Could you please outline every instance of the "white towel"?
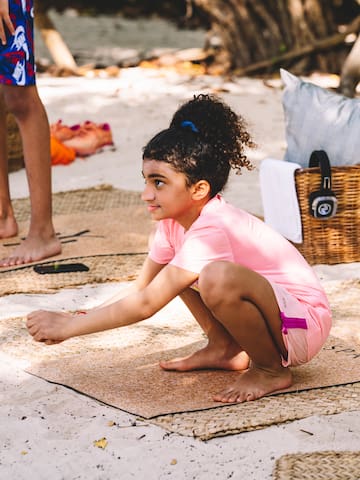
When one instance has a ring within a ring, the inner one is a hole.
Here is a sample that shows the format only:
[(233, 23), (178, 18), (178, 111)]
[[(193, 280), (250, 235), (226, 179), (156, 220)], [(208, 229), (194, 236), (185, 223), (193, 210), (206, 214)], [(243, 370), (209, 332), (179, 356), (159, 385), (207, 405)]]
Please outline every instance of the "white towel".
[(265, 158), (260, 165), (260, 184), (263, 206), (265, 223), (266, 223), (276, 230), (286, 238), (295, 243), (302, 243), (302, 229), (300, 211), (296, 191), (294, 175), (295, 170), (302, 167), (300, 165), (292, 162), (278, 160), (271, 158)]

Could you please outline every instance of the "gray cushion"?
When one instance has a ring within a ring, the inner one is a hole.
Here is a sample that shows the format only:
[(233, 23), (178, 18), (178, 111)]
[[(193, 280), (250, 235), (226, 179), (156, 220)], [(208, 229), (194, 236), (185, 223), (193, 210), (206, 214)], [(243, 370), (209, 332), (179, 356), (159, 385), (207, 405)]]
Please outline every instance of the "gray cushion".
[(360, 99), (351, 99), (324, 89), (311, 83), (305, 82), (283, 69), (280, 69), (281, 77), (285, 87), (282, 100), (285, 118), (287, 149), (285, 155), (285, 160), (297, 163), (306, 168), (313, 150), (326, 150), (332, 166), (351, 165), (360, 163)]

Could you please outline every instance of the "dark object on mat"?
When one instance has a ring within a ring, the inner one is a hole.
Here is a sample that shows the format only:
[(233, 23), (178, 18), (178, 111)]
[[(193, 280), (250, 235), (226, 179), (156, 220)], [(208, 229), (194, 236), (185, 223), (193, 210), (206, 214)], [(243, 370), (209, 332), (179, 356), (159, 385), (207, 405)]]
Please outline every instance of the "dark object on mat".
[(52, 274), (61, 273), (74, 272), (89, 271), (89, 267), (82, 263), (68, 263), (67, 264), (63, 264), (41, 265), (36, 265), (33, 267), (35, 272), (39, 274)]

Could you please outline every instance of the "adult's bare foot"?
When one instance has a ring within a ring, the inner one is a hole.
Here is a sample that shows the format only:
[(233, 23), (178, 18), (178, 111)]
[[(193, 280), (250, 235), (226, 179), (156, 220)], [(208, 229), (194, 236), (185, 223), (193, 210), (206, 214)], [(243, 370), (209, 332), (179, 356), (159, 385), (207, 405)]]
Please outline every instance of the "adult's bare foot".
[(249, 365), (249, 357), (237, 344), (233, 344), (226, 349), (211, 345), (208, 344), (206, 347), (186, 357), (173, 359), (168, 361), (160, 361), (160, 367), (166, 370), (187, 371), (205, 369), (241, 370), (246, 370)]
[(49, 237), (33, 236), (29, 235), (26, 239), (22, 241), (18, 247), (7, 257), (0, 260), (0, 267), (5, 267), (21, 265), (38, 261), (54, 256), (61, 253), (61, 244), (58, 238), (54, 235)]
[(214, 401), (225, 403), (240, 403), (255, 400), (262, 397), (271, 392), (289, 387), (292, 383), (292, 376), (290, 370), (287, 368), (281, 367), (277, 370), (266, 370), (252, 365), (251, 368), (239, 375), (239, 379), (233, 384), (224, 390), (214, 396)]

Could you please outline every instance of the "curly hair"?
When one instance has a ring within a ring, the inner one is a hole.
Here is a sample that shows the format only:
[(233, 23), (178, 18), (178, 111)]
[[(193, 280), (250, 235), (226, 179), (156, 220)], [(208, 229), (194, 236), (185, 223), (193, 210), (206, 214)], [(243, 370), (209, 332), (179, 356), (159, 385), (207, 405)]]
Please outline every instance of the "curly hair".
[(200, 94), (182, 105), (175, 113), (168, 128), (155, 135), (143, 149), (143, 159), (154, 159), (168, 163), (177, 171), (185, 174), (188, 187), (200, 180), (207, 180), (210, 186), (210, 196), (212, 197), (223, 190), (228, 180), (230, 169), (234, 168), (237, 173), (241, 173), (241, 167), (245, 167), (249, 170), (253, 168), (244, 151), (245, 147), (253, 147), (254, 145), (246, 128), (246, 124), (243, 118), (235, 114), (230, 107), (216, 96)]

